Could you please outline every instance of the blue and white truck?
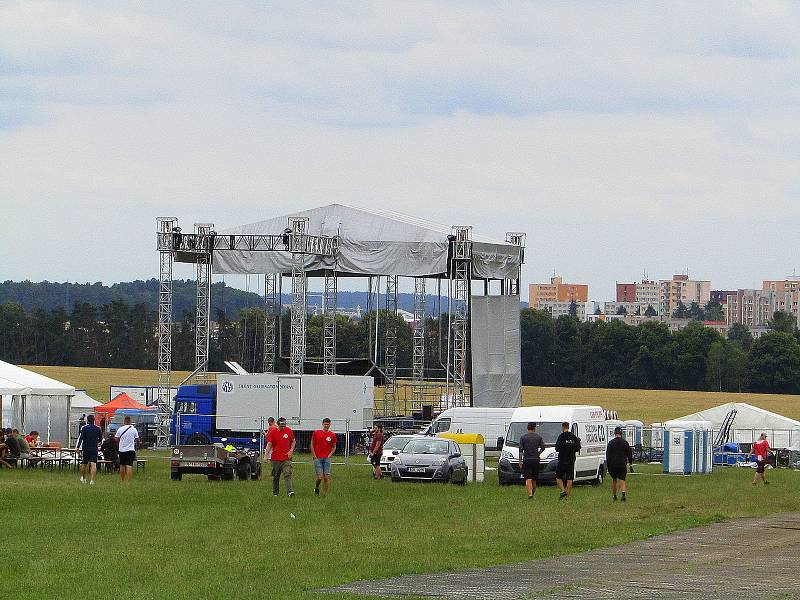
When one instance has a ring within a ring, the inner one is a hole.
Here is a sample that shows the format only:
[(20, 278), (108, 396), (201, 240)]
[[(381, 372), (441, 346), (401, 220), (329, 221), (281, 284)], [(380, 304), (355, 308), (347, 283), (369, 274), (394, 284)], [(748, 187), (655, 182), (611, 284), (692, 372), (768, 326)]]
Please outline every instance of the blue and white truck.
[(258, 447), (261, 442), (262, 429), (266, 428), (268, 417), (284, 417), (295, 433), (299, 450), (308, 448), (311, 433), (321, 427), (321, 420), (326, 417), (332, 419), (332, 427), (339, 437), (339, 447), (344, 448), (344, 433), (350, 432), (349, 444), (353, 445), (372, 426), (374, 410), (374, 378), (367, 376), (322, 375), (297, 375), (263, 373), (242, 375), (217, 374), (217, 384), (184, 385), (179, 388), (174, 400), (174, 411), (171, 424), (171, 433), (176, 445), (205, 445), (220, 442), (237, 446)]

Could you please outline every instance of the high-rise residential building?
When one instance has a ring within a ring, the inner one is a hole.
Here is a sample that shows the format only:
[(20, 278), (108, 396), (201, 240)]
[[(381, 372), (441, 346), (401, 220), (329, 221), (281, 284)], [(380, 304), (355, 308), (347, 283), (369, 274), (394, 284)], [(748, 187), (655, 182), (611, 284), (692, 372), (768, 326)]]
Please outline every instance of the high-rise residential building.
[(790, 291), (781, 291), (746, 289), (741, 289), (728, 296), (726, 313), (728, 325), (740, 323), (752, 329), (757, 328), (764, 328), (768, 326), (776, 311), (783, 311), (792, 315), (796, 321), (800, 322), (800, 290)]
[(642, 313), (646, 310), (648, 306), (652, 306), (658, 313), (660, 302), (660, 284), (656, 282), (647, 280), (643, 280), (642, 282), (636, 284), (636, 294), (635, 301), (643, 307)]
[(764, 280), (762, 286), (762, 291), (789, 292), (800, 291), (800, 276), (791, 276), (781, 280)]
[[(568, 301), (540, 301), (537, 309), (549, 312), (554, 319), (561, 316), (570, 315), (570, 311), (573, 305), (573, 300)], [(591, 313), (588, 302), (579, 302), (575, 301), (575, 316), (581, 321), (586, 321), (587, 314)]]
[(616, 283), (616, 302), (623, 302), (627, 303), (636, 301), (636, 293), (637, 283)]
[(577, 284), (563, 283), (562, 277), (558, 276), (551, 277), (550, 283), (534, 284), (529, 285), (529, 307), (539, 309), (542, 302), (569, 302), (574, 301), (578, 303), (586, 303), (588, 300), (588, 284)]
[(674, 275), (671, 280), (660, 280), (660, 296), (659, 300), (660, 310), (660, 314), (671, 316), (681, 302), (689, 309), (692, 303), (697, 303), (701, 308), (710, 301), (710, 281), (696, 280), (690, 280), (687, 275)]

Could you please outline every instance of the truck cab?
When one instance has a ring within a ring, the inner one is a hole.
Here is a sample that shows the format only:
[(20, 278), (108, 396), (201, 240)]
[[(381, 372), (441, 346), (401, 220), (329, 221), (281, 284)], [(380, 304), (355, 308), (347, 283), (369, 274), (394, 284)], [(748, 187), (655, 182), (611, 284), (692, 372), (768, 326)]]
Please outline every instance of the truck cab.
[[(214, 419), (216, 412), (216, 384), (204, 384), (200, 385), (185, 385), (180, 387), (174, 399), (174, 411), (171, 422), (170, 431), (177, 445), (207, 445), (213, 442), (215, 424)], [(251, 439), (253, 435), (248, 435), (247, 440)]]

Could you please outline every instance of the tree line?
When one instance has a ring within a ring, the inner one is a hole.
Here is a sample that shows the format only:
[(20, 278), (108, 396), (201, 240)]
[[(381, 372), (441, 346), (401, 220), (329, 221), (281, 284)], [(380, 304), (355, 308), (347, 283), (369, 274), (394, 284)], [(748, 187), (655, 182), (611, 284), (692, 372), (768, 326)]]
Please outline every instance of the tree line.
[[(635, 327), (619, 321), (582, 322), (571, 316), (553, 317), (547, 312), (525, 308), (520, 314), (522, 377), (523, 385), (800, 393), (800, 335), (790, 314), (776, 312), (770, 324), (771, 330), (756, 340), (743, 325), (733, 325), (726, 336), (695, 321), (679, 331), (671, 331), (665, 323), (647, 322)], [(75, 303), (69, 312), (60, 306), (49, 310), (36, 307), (26, 311), (18, 302), (0, 303), (0, 359), (13, 363), (26, 364), (152, 369), (157, 365), (157, 314), (144, 303), (128, 304), (120, 299), (104, 304)], [(388, 322), (397, 334), (397, 362), (400, 375), (410, 375), (413, 328), (401, 318), (382, 311), (374, 311), (357, 320), (337, 315), (337, 358), (363, 362), (371, 355), (383, 356)], [(251, 373), (263, 370), (264, 310), (252, 307), (239, 310), (236, 319), (229, 319), (221, 308), (215, 311), (210, 351), (210, 370), (225, 370), (223, 360), (237, 360)], [(186, 309), (173, 326), (173, 370), (194, 369), (195, 333), (194, 314)], [(441, 377), (447, 354), (446, 320), (430, 317), (425, 320), (426, 373)], [(307, 357), (310, 362), (321, 362), (323, 321), (321, 316), (310, 316), (307, 325)], [(285, 371), (289, 352), (289, 314), (283, 313), (278, 337), (282, 359), (276, 369)]]

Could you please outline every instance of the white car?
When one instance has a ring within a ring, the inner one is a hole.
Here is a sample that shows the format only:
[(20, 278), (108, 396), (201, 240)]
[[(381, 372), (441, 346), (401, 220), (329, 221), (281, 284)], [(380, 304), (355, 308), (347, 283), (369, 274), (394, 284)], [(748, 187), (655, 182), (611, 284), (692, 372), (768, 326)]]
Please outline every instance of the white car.
[(390, 437), (384, 444), (380, 464), (380, 468), (385, 475), (391, 473), (391, 462), (395, 460), (395, 456), (392, 452), (396, 450), (401, 452), (410, 441), (414, 439), (421, 438), (425, 439), (427, 436), (420, 435), (402, 434), (398, 434)]

